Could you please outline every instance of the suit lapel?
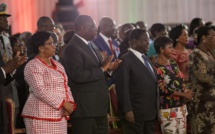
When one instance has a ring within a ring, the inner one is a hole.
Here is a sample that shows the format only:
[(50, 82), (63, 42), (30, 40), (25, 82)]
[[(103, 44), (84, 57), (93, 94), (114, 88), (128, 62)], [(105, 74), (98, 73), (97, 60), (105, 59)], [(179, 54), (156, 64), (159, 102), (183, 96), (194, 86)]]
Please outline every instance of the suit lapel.
[(113, 54), (112, 53), (108, 45), (110, 45), (106, 43), (103, 38), (99, 35), (98, 36), (99, 41), (100, 39), (101, 44), (105, 44), (101, 46), (103, 46), (105, 51), (107, 51), (107, 52), (109, 56)]
[(86, 43), (82, 41), (79, 37), (75, 36), (74, 35), (74, 40), (77, 41), (78, 44), (81, 48), (82, 49), (90, 55), (89, 58), (93, 59), (92, 60), (98, 64), (99, 62), (92, 51), (90, 49), (87, 45), (88, 44), (84, 44)]
[[(144, 73), (145, 71), (149, 78), (150, 78), (154, 80), (155, 80), (149, 71), (144, 64), (143, 62), (142, 64), (142, 60), (141, 62), (131, 51), (127, 52), (130, 54), (133, 61), (143, 70), (144, 70)], [(153, 69), (153, 66), (152, 67)]]
[(91, 41), (93, 49), (96, 54), (98, 58), (100, 63), (102, 63), (102, 57), (98, 49), (94, 43), (92, 42)]

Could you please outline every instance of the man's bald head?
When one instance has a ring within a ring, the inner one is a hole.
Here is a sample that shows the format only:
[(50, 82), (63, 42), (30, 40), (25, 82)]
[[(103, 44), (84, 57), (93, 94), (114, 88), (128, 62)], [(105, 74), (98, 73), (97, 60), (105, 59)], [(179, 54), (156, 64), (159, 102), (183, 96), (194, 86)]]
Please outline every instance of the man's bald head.
[(55, 28), (56, 27), (54, 22), (51, 18), (46, 16), (43, 16), (39, 18), (37, 22), (37, 25), (38, 31), (49, 31), (53, 32), (53, 31)]
[(89, 22), (92, 22), (93, 20), (90, 16), (86, 15), (81, 15), (79, 16), (75, 19), (74, 26), (76, 32), (79, 31), (81, 27), (85, 25)]
[(108, 17), (102, 17), (99, 23), (99, 31), (104, 35), (109, 38), (110, 37), (114, 34), (115, 30), (116, 32), (115, 25), (116, 25), (114, 20), (112, 18)]
[(74, 25), (76, 35), (77, 34), (88, 41), (89, 41), (95, 38), (97, 31), (96, 25), (95, 22), (90, 16), (86, 15), (82, 15), (78, 16), (75, 20)]

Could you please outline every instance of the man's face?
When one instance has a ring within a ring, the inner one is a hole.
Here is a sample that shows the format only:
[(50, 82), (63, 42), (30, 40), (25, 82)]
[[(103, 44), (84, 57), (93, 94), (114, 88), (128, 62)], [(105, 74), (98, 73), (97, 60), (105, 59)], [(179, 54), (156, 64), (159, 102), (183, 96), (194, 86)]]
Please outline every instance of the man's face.
[(9, 28), (7, 17), (8, 16), (0, 16), (0, 29), (4, 31), (7, 31)]
[(149, 34), (147, 33), (142, 33), (139, 37), (138, 41), (137, 39), (136, 42), (136, 48), (135, 49), (141, 53), (145, 53), (144, 54), (148, 51), (149, 47)]
[(84, 25), (85, 32), (84, 30), (86, 37), (87, 40), (91, 40), (94, 39), (97, 33), (97, 29), (96, 24), (94, 20), (92, 20), (88, 22)]
[(55, 24), (53, 20), (48, 20), (50, 21), (46, 21), (42, 26), (42, 30), (47, 31), (55, 32), (54, 31), (55, 27), (56, 28)]
[(116, 25), (115, 22), (112, 20), (108, 22), (106, 26), (107, 35), (108, 37), (112, 37), (116, 31), (116, 27), (115, 29)]

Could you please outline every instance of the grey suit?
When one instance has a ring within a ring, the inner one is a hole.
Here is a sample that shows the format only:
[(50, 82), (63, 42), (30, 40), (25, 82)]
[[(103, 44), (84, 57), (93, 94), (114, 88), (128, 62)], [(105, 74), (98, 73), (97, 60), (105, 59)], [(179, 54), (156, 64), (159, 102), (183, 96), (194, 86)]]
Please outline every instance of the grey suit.
[[(94, 47), (93, 48), (98, 58), (98, 60), (93, 53), (89, 48), (80, 38), (75, 35), (70, 41), (66, 47), (63, 54), (62, 59), (62, 63), (66, 70), (68, 77), (68, 83), (70, 87), (76, 104), (77, 104), (77, 108), (73, 113), (71, 116), (72, 120), (74, 119), (93, 118), (101, 117), (105, 117), (107, 116), (108, 108), (108, 88), (106, 83), (105, 76), (101, 68), (101, 64), (102, 58), (100, 55), (98, 50)], [(86, 132), (84, 133), (89, 133), (90, 134), (90, 132)], [(79, 134), (83, 133), (85, 132), (79, 132), (81, 133)]]

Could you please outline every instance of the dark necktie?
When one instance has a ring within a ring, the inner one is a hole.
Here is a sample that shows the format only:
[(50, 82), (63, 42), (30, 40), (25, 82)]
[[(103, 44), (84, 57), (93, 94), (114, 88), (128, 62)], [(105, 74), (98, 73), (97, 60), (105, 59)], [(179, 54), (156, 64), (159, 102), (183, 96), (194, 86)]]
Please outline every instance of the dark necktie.
[(110, 47), (110, 49), (116, 60), (116, 57), (117, 59), (115, 51), (113, 47), (112, 41), (109, 39), (108, 40)]
[(96, 58), (98, 62), (99, 60), (92, 46), (91, 42), (87, 42), (89, 43), (87, 44), (91, 51), (94, 55)]
[(148, 61), (148, 57), (144, 55), (142, 55), (142, 57), (144, 61), (146, 67), (149, 71), (153, 78), (156, 79), (155, 76), (154, 72), (152, 70)]

